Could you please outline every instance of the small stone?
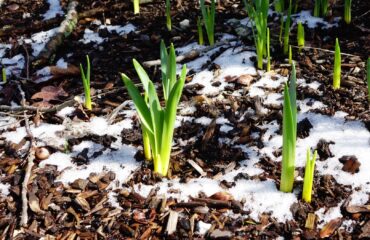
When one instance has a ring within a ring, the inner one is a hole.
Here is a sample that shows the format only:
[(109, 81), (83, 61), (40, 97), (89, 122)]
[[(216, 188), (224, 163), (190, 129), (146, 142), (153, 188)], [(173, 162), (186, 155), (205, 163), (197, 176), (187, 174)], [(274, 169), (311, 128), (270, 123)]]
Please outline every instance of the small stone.
[(178, 24), (180, 24), (180, 28), (185, 30), (185, 29), (189, 28), (190, 24), (190, 21), (187, 19), (185, 19)]

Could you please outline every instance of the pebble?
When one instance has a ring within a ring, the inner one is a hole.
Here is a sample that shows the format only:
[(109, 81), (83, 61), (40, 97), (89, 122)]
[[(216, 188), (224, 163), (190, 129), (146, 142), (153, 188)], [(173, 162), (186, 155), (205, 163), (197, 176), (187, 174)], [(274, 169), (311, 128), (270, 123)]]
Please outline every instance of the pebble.
[(188, 19), (184, 19), (184, 20), (180, 22), (180, 28), (185, 30), (185, 29), (189, 28), (190, 24), (190, 21)]

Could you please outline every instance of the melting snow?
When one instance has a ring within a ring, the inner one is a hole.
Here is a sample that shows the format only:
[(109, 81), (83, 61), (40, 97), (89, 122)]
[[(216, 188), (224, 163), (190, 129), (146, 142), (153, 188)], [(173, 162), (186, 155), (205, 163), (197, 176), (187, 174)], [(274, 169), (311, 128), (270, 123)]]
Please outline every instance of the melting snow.
[(42, 16), (44, 16), (44, 20), (48, 20), (49, 19), (54, 18), (58, 15), (64, 15), (64, 11), (63, 13), (60, 3), (60, 1), (58, 0), (48, 0), (49, 8), (47, 12)]

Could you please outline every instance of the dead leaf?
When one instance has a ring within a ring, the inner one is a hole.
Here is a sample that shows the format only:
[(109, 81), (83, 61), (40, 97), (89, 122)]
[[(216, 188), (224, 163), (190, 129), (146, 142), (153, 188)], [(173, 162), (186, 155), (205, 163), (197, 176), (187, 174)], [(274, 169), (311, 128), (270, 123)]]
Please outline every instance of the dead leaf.
[(42, 88), (41, 91), (35, 94), (30, 98), (33, 99), (42, 99), (42, 101), (41, 102), (37, 102), (32, 105), (40, 107), (45, 107), (52, 106), (53, 104), (49, 102), (53, 101), (57, 101), (60, 100), (60, 97), (67, 97), (68, 95), (69, 94), (62, 89), (64, 88), (52, 86), (46, 86)]
[(249, 74), (243, 74), (242, 76), (241, 74), (237, 80), (237, 84), (238, 83), (245, 86), (249, 86), (251, 83), (253, 79), (253, 76)]
[(351, 206), (348, 206), (346, 207), (346, 211), (349, 213), (370, 213), (370, 205), (363, 205), (361, 206), (355, 205)]
[(31, 210), (37, 214), (41, 214), (40, 215), (45, 213), (44, 211), (40, 209), (39, 200), (37, 196), (36, 196), (34, 192), (29, 192), (28, 196), (29, 198), (29, 206)]
[(234, 199), (231, 194), (230, 194), (226, 192), (218, 192), (210, 196), (211, 199), (226, 201), (232, 200)]
[(323, 227), (320, 232), (320, 238), (325, 238), (329, 237), (340, 227), (342, 223), (342, 219), (341, 218), (337, 218), (332, 220)]

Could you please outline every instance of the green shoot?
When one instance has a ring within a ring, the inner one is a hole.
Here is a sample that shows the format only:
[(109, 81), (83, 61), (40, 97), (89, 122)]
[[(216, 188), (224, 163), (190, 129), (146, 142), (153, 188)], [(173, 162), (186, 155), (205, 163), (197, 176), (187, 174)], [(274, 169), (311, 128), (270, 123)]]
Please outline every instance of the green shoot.
[(2, 69), (2, 80), (5, 84), (7, 81), (7, 79), (6, 70), (4, 66)]
[(288, 59), (288, 63), (291, 64), (292, 64), (293, 60), (292, 59), (292, 47), (293, 46), (289, 45), (289, 50)]
[(368, 98), (370, 104), (370, 56), (367, 60), (367, 77), (368, 93)]
[(315, 149), (315, 151), (312, 158), (311, 157), (310, 149), (307, 149), (307, 156), (305, 169), (304, 180), (303, 188), (302, 197), (305, 202), (310, 203), (311, 201), (314, 176), (315, 163), (317, 155), (317, 151)]
[(321, 4), (321, 0), (315, 0), (314, 11), (314, 15), (315, 17), (319, 17), (320, 16)]
[(341, 74), (341, 55), (339, 43), (338, 38), (336, 38), (335, 48), (334, 65), (333, 82), (333, 89), (338, 89), (340, 88)]
[(285, 22), (284, 33), (284, 54), (288, 54), (289, 48), (289, 38), (290, 30), (291, 18), (292, 4), (292, 0), (290, 0), (289, 3), (288, 14)]
[(301, 48), (305, 46), (305, 35), (304, 28), (301, 22), (298, 22), (297, 37), (298, 46), (301, 51)]
[(285, 84), (284, 89), (283, 117), (283, 125), (282, 129), (283, 133), (283, 142), (282, 169), (280, 185), (280, 191), (285, 192), (291, 192), (293, 188), (294, 180), (295, 161), (296, 143), (297, 121), (297, 115), (296, 92), (296, 72), (295, 65), (293, 62), (292, 67), (292, 73), (291, 73), (289, 86), (288, 88), (288, 84)]
[(166, 23), (168, 31), (171, 31), (172, 27), (171, 18), (171, 9), (170, 0), (166, 0)]
[(276, 12), (281, 13), (284, 11), (284, 0), (275, 0), (274, 3), (274, 7)]
[(203, 16), (203, 21), (205, 26), (209, 44), (211, 46), (215, 45), (214, 44), (214, 38), (215, 18), (215, 0), (211, 0), (211, 8), (205, 6), (205, 2), (204, 0), (200, 0), (202, 16)]
[(178, 81), (176, 75), (176, 57), (174, 47), (171, 43), (169, 53), (162, 41), (161, 46), (161, 60), (162, 82), (164, 94), (164, 107), (162, 107), (160, 102), (154, 85), (141, 65), (135, 59), (133, 60), (134, 66), (143, 86), (145, 92), (144, 97), (141, 96), (139, 90), (125, 74), (122, 74), (122, 79), (135, 106), (142, 125), (146, 129), (145, 131), (148, 135), (149, 142), (154, 165), (154, 171), (166, 177), (168, 172), (173, 135), (177, 109), (180, 99), (186, 76), (186, 66), (184, 65), (182, 69), (181, 74)]
[(329, 1), (327, 0), (321, 0), (321, 10), (322, 16), (325, 16), (323, 17), (327, 16), (328, 11)]
[(85, 107), (89, 110), (93, 109), (92, 108), (92, 105), (90, 91), (90, 62), (89, 57), (90, 56), (86, 55), (87, 66), (86, 73), (85, 73), (81, 63), (80, 66), (81, 77), (83, 82), (83, 83), (85, 98)]
[(133, 0), (134, 12), (134, 14), (136, 14), (140, 13), (140, 0)]
[(345, 0), (344, 3), (344, 21), (348, 24), (350, 24), (351, 20), (351, 8), (352, 0)]
[(268, 73), (271, 69), (271, 65), (270, 52), (270, 31), (268, 27), (267, 30), (267, 67), (266, 69)]
[[(253, 32), (256, 49), (257, 55), (257, 67), (262, 70), (263, 66), (263, 57), (267, 55), (267, 20), (268, 14), (269, 0), (258, 0), (253, 2), (248, 2), (244, 1), (250, 19), (253, 19), (254, 24), (254, 28), (252, 28), (252, 32)], [(254, 33), (256, 29), (257, 34)]]
[(201, 19), (199, 16), (197, 20), (198, 37), (198, 41), (199, 45), (204, 45), (204, 40), (203, 35), (202, 24)]

